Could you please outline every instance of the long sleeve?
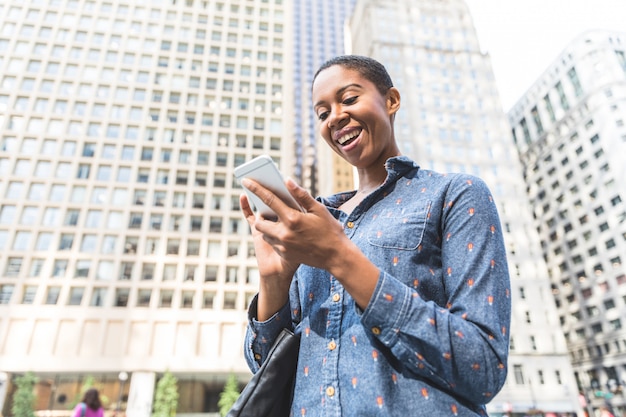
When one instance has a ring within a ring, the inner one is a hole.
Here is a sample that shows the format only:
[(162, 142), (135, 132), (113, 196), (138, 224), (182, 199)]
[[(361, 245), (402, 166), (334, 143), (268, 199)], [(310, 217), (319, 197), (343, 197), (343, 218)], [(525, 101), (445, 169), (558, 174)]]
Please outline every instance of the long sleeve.
[(387, 272), (382, 273), (374, 295), (362, 317), (362, 322), (398, 359), (415, 373), (433, 380), (438, 384), (473, 402), (486, 403), (499, 391), (505, 380), (509, 338), (510, 308), (509, 279), (505, 252), (498, 215), (490, 193), (480, 180), (471, 178), (459, 179), (463, 181), (450, 183), (442, 207), (431, 206), (431, 210), (441, 210), (439, 214), (429, 213), (430, 219), (441, 215), (441, 256), (432, 256), (433, 264), (428, 273), (441, 275), (440, 302), (422, 298), (420, 291), (422, 277), (418, 276), (407, 285), (406, 277), (398, 278)]

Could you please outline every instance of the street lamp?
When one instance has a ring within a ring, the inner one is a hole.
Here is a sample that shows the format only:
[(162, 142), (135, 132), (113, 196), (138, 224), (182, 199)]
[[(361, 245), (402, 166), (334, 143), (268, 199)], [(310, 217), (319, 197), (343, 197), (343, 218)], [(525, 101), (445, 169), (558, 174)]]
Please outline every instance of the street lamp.
[(124, 371), (123, 371), (118, 374), (118, 378), (120, 382), (120, 387), (117, 404), (116, 411), (116, 417), (120, 417), (121, 402), (125, 383), (127, 381), (128, 377), (128, 373)]

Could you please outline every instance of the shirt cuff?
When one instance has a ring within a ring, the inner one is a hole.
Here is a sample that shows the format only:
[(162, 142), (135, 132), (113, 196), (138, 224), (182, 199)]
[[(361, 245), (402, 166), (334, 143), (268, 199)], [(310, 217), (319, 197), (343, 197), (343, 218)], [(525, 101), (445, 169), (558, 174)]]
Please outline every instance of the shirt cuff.
[(410, 288), (392, 277), (382, 270), (379, 279), (369, 303), (361, 317), (361, 321), (366, 330), (368, 330), (386, 346), (391, 346), (396, 343), (402, 320), (407, 315), (412, 296)]
[(248, 311), (248, 324), (250, 333), (253, 339), (251, 346), (255, 359), (258, 361), (265, 358), (272, 346), (274, 341), (283, 328), (291, 329), (292, 327), (290, 308), (290, 303), (288, 302), (276, 313), (267, 320), (258, 322), (257, 317), (258, 293), (251, 302)]

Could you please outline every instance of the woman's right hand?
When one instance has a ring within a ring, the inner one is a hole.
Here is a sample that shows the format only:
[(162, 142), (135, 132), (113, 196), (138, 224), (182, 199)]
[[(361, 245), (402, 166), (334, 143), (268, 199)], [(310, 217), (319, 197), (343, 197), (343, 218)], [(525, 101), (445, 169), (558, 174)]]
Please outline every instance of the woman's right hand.
[(245, 194), (240, 194), (240, 206), (246, 220), (251, 230), (257, 263), (259, 270), (260, 279), (259, 286), (259, 293), (257, 305), (257, 320), (264, 321), (268, 319), (280, 309), (287, 302), (290, 284), (299, 264), (291, 264), (281, 257), (264, 238), (262, 233), (255, 228), (256, 217)]

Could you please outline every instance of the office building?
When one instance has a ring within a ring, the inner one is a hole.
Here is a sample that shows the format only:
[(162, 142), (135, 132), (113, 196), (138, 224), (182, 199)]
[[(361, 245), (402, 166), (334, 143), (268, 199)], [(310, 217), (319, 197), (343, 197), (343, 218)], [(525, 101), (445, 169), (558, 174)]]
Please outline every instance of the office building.
[(508, 115), (522, 163), (524, 175), (542, 245), (542, 254), (548, 265), (560, 325), (565, 335), (570, 359), (575, 371), (578, 388), (586, 394), (594, 410), (608, 401), (617, 412), (626, 412), (623, 390), (626, 383), (626, 227), (626, 189), (623, 182), (626, 177), (626, 127), (626, 34), (592, 30), (581, 35), (568, 45), (514, 106)]
[[(233, 167), (261, 153), (270, 154), (288, 175), (293, 151), (291, 2), (279, 0), (232, 1), (6, 0), (0, 6), (0, 373), (5, 414), (9, 403), (4, 401), (12, 377), (31, 370), (38, 376), (37, 409), (65, 410), (73, 404), (84, 382), (92, 378), (107, 399), (107, 409), (113, 408), (119, 395), (130, 416), (148, 416), (155, 380), (168, 369), (179, 379), (180, 414), (217, 412), (217, 399), (230, 372), (245, 380), (250, 374), (242, 356), (247, 304), (256, 291), (258, 277), (249, 230), (239, 210), (240, 186), (233, 180)], [(118, 379), (122, 370), (130, 376), (126, 385)]]
[(317, 119), (312, 111), (311, 86), (314, 74), (319, 66), (328, 59), (345, 53), (344, 26), (351, 13), (356, 0), (294, 0), (293, 40), (294, 82), (294, 138), (296, 142), (295, 173), (297, 180), (314, 195), (328, 195), (355, 187), (352, 167), (331, 151), (319, 136), (317, 130)]
[(396, 136), (404, 153), (412, 157), (424, 167), (442, 172), (467, 172), (483, 178), (490, 187), (499, 209), (508, 252), (513, 307), (508, 378), (503, 390), (487, 405), (490, 415), (498, 416), (510, 411), (516, 416), (535, 410), (557, 413), (573, 413), (579, 410), (577, 389), (552, 297), (548, 272), (526, 194), (521, 167), (500, 102), (494, 79), (489, 56), (481, 52), (468, 8), (462, 0), (435, 1), (431, 0), (359, 0), (349, 24), (352, 52), (374, 57), (386, 65), (402, 96), (402, 107), (396, 118)]

